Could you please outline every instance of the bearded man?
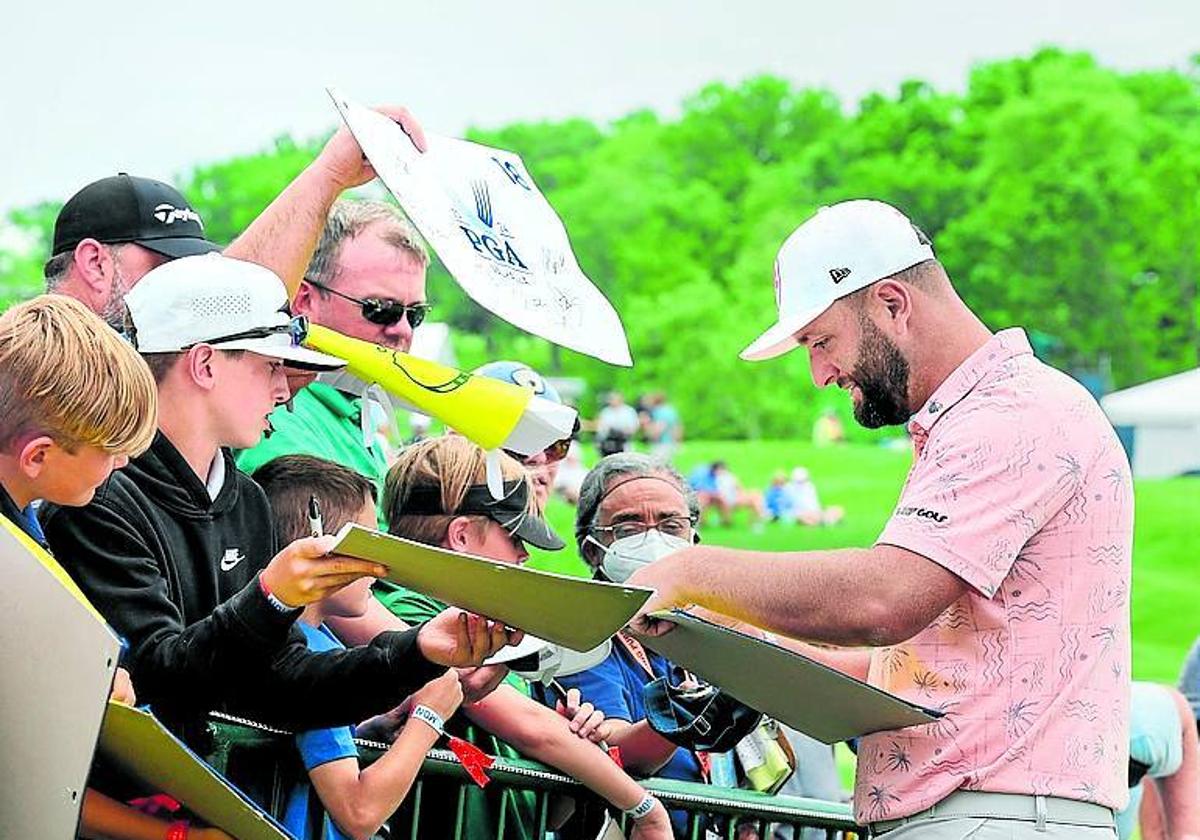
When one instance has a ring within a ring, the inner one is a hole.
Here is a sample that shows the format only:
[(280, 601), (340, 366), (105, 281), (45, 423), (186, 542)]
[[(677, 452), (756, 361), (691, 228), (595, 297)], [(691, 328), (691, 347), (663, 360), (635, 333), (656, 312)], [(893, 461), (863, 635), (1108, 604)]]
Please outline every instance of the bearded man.
[(637, 571), (627, 583), (657, 589), (634, 624), (647, 633), (669, 632), (670, 624), (649, 617), (655, 610), (693, 603), (810, 644), (801, 646), (813, 658), (945, 715), (931, 724), (869, 735), (860, 742), (855, 797), (856, 819), (890, 840), (918, 838), (1114, 838), (1113, 814), (1127, 799), (1130, 644), (1129, 599), (1133, 496), (1128, 459), (1094, 399), (1074, 380), (1036, 359), (1021, 328), (991, 332), (958, 295), (929, 241), (896, 207), (859, 199), (824, 208), (797, 229), (781, 248), (775, 269), (778, 322), (743, 352), (743, 359), (767, 359), (802, 345), (808, 350), (816, 386), (837, 385), (851, 393), (857, 422), (869, 428), (907, 423), (915, 457), (897, 506), (871, 548), (774, 554), (689, 546)]

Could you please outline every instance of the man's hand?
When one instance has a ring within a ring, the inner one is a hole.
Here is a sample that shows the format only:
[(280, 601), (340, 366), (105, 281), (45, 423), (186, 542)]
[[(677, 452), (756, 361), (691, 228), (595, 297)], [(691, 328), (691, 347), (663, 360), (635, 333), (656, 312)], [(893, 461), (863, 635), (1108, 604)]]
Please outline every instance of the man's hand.
[(605, 720), (605, 716), (603, 712), (595, 708), (592, 703), (582, 701), (582, 695), (578, 688), (570, 688), (567, 692), (565, 701), (559, 700), (556, 704), (555, 710), (560, 715), (567, 718), (570, 731), (582, 738), (597, 743), (600, 739), (595, 735)]
[(418, 634), (418, 646), (423, 656), (430, 662), (455, 668), (476, 666), (505, 646), (518, 644), (524, 636), (524, 632), (511, 630), (501, 623), (451, 607), (422, 625)]
[(276, 598), (289, 607), (300, 607), (316, 602), (364, 576), (383, 577), (387, 571), (386, 567), (373, 562), (329, 554), (337, 541), (334, 535), (299, 539), (288, 545), (274, 557), (261, 574), (261, 582)]
[(464, 692), (464, 703), (471, 704), (479, 701), (486, 697), (502, 683), (509, 673), (508, 666), (501, 664), (496, 664), (470, 668), (463, 668), (458, 671), (460, 679)]
[(651, 636), (662, 636), (676, 626), (670, 622), (650, 617), (652, 613), (673, 608), (685, 604), (680, 591), (685, 578), (682, 570), (689, 554), (695, 549), (685, 548), (639, 569), (626, 581), (626, 585), (653, 589), (654, 592), (628, 624), (635, 633)]
[(117, 667), (112, 688), (109, 699), (122, 704), (130, 706), (136, 705), (136, 697), (129, 672), (121, 667)]
[[(347, 189), (365, 184), (375, 178), (376, 174), (349, 129), (343, 125), (326, 144), (315, 162), (340, 189)], [(426, 138), (420, 125), (405, 107), (386, 106), (374, 109), (395, 121), (408, 136), (419, 151), (424, 152), (427, 148)]]

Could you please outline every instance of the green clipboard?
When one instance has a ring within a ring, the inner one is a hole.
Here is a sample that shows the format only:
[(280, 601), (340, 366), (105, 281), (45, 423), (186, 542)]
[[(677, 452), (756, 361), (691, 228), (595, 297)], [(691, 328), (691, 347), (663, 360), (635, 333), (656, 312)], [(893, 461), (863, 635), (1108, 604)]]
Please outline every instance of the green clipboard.
[(334, 553), (377, 562), (389, 568), (387, 578), (409, 589), (523, 630), (542, 639), (578, 651), (587, 651), (601, 644), (624, 626), (652, 594), (652, 590), (545, 572), (441, 549), (371, 530), (351, 523), (340, 529)]
[(122, 771), (151, 787), (187, 804), (188, 808), (206, 822), (223, 830), (238, 840), (292, 840), (291, 835), (271, 817), (208, 765), (162, 725), (150, 712), (109, 701), (100, 735), (99, 750)]

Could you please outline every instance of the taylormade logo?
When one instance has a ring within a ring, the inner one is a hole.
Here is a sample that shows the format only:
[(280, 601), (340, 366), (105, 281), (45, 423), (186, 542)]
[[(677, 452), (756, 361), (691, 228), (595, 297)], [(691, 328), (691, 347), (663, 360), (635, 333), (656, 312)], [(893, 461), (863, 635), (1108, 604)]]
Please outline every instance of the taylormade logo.
[(156, 219), (164, 224), (170, 225), (177, 221), (183, 222), (194, 221), (203, 229), (203, 223), (200, 215), (190, 208), (178, 208), (168, 203), (164, 203), (155, 207), (153, 214)]
[(851, 269), (842, 267), (844, 268), (835, 268), (830, 270), (829, 274), (835, 284), (839, 283), (851, 274)]
[(239, 549), (234, 548), (226, 550), (219, 564), (221, 571), (227, 572), (231, 570), (241, 563), (246, 558)]

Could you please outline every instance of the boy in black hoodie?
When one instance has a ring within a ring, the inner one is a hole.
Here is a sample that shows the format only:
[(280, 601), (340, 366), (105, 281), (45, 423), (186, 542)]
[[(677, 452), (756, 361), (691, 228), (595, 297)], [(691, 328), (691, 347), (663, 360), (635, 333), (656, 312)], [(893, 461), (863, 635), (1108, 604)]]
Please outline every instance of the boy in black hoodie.
[(303, 607), (365, 575), (382, 576), (383, 567), (349, 558), (327, 556), (335, 541), (329, 536), (298, 540), (280, 551), (274, 541), (270, 508), (261, 489), (235, 466), (226, 447), (250, 447), (269, 426), (267, 414), (289, 395), (282, 364), (324, 369), (342, 365), (340, 360), (299, 347), (304, 324), (286, 315), (286, 292), (278, 276), (259, 266), (214, 254), (175, 260), (149, 272), (127, 295), (129, 335), (154, 372), (159, 394), (159, 429), (149, 451), (112, 476), (86, 508), (47, 506), (40, 517), (49, 545), (86, 595), (129, 644), (128, 663), (141, 700), (150, 703), (165, 723), (199, 748), (207, 711), (223, 709), (298, 729), (353, 723), (388, 709), (448, 667), (474, 665), (519, 636), (488, 620), (451, 609), (412, 631), (390, 633), (361, 648), (333, 653), (311, 654), (294, 622)]

